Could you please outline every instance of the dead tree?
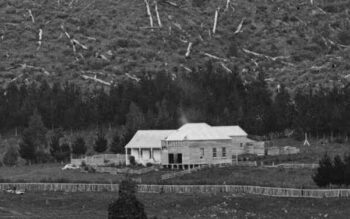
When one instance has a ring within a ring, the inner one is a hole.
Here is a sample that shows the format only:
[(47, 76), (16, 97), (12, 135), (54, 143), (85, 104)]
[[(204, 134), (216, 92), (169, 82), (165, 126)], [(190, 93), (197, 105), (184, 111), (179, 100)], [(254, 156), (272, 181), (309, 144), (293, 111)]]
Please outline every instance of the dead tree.
[(158, 25), (161, 29), (162, 27), (162, 23), (160, 19), (160, 14), (159, 16), (157, 1), (155, 1), (155, 10), (158, 23)]
[(154, 25), (153, 24), (153, 20), (149, 4), (148, 0), (144, 0), (144, 1), (146, 5), (147, 14), (149, 17), (150, 22), (150, 26), (153, 27)]

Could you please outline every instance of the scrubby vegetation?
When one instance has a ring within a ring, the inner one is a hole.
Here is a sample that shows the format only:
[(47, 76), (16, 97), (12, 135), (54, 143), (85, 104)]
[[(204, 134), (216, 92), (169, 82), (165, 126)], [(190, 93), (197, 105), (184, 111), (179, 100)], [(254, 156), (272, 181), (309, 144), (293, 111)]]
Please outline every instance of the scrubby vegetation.
[[(250, 1), (242, 0), (232, 1), (227, 5), (227, 0), (215, 0), (209, 1), (191, 0), (187, 1), (175, 0), (170, 4), (166, 1), (157, 1), (157, 5), (162, 27), (158, 28), (155, 11), (155, 1), (149, 1), (155, 26), (151, 29), (144, 2), (133, 0), (123, 2), (111, 0), (68, 1), (64, 0), (58, 1), (10, 0), (0, 4), (0, 23), (2, 27), (0, 32), (2, 61), (0, 67), (2, 84), (6, 85), (11, 81), (30, 83), (46, 78), (51, 82), (71, 81), (87, 89), (91, 89), (97, 82), (91, 79), (85, 80), (86, 76), (103, 80), (109, 83), (121, 83), (123, 79), (133, 80), (144, 73), (164, 71), (174, 73), (189, 72), (211, 59), (215, 62), (215, 66), (228, 72), (235, 68), (247, 82), (256, 77), (258, 72), (265, 72), (272, 88), (276, 88), (277, 84), (283, 83), (292, 89), (309, 85), (339, 86), (347, 83), (346, 75), (349, 69), (349, 30), (348, 11), (349, 3), (345, 1), (313, 1), (313, 4), (304, 0), (287, 1), (281, 0), (254, 0)], [(214, 15), (218, 8), (217, 29), (213, 32)], [(185, 56), (190, 42), (192, 44), (189, 55)], [(209, 58), (206, 53), (211, 55), (218, 58)], [(41, 29), (42, 39), (38, 38)]]
[(346, 155), (343, 159), (338, 155), (336, 155), (333, 159), (327, 154), (325, 154), (319, 162), (319, 167), (315, 173), (313, 177), (314, 182), (319, 186), (321, 187), (325, 187), (330, 185), (343, 186), (349, 186), (350, 184), (350, 156)]

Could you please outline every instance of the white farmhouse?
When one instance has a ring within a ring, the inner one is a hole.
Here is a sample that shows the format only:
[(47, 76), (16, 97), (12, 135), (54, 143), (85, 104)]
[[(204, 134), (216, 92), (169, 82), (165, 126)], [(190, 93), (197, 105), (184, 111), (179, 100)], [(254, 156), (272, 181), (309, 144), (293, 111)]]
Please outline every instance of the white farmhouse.
[(199, 165), (212, 164), (231, 163), (237, 155), (249, 153), (259, 155), (264, 155), (264, 146), (262, 142), (256, 142), (248, 138), (246, 132), (238, 126), (211, 126), (205, 123), (188, 123), (176, 130), (139, 130), (126, 146), (126, 156), (134, 156), (137, 163), (145, 164), (150, 163), (160, 164), (164, 167), (171, 168), (192, 168)]

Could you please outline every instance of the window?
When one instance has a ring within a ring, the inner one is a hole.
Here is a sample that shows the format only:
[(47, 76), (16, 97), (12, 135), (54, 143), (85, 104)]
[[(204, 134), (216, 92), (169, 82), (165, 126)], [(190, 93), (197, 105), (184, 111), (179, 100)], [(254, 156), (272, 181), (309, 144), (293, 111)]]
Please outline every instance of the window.
[(240, 143), (240, 147), (242, 148), (243, 147), (243, 143)]
[(213, 148), (213, 157), (217, 157), (217, 152), (216, 148)]
[(204, 148), (200, 148), (200, 158), (203, 158), (204, 156)]
[(224, 146), (222, 149), (222, 157), (226, 157), (226, 148)]

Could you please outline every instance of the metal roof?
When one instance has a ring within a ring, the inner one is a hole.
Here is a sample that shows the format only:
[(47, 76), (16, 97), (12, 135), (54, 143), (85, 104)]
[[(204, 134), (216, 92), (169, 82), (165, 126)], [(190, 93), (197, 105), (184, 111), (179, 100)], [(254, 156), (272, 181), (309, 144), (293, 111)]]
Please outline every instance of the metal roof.
[(136, 133), (133, 137), (125, 147), (126, 148), (161, 148), (161, 140), (163, 140), (171, 133), (175, 131), (176, 130), (140, 130), (136, 132)]
[(226, 133), (220, 132), (220, 130), (215, 129), (211, 126), (205, 123), (187, 123), (177, 130), (171, 133), (166, 139), (168, 141), (172, 141), (193, 140), (227, 140), (231, 139)]
[(215, 130), (219, 131), (219, 132), (231, 137), (244, 136), (245, 138), (248, 134), (239, 126), (214, 126), (211, 128), (217, 129)]

